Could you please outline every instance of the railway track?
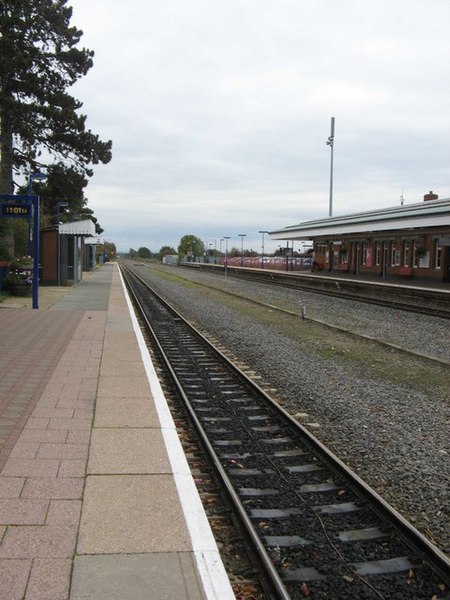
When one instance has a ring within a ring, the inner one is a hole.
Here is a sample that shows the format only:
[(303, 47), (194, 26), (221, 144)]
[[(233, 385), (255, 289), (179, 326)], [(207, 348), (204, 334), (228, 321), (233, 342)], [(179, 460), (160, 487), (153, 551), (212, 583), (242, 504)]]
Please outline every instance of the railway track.
[(140, 279), (122, 269), (137, 304), (146, 315), (147, 325), (198, 430), (237, 513), (246, 529), (268, 583), (268, 598), (323, 598), (450, 599), (450, 561), (433, 546), (307, 431), (246, 376), (240, 372), (197, 331), (190, 326)]
[(276, 285), (372, 304), (383, 306), (395, 309), (444, 318), (450, 318), (450, 297), (448, 291), (411, 285), (401, 285), (391, 282), (379, 282), (359, 280), (305, 273), (297, 273), (240, 267), (228, 267), (225, 271), (223, 266), (211, 265), (203, 265), (195, 263), (182, 263), (182, 267), (199, 268), (203, 270), (267, 284)]

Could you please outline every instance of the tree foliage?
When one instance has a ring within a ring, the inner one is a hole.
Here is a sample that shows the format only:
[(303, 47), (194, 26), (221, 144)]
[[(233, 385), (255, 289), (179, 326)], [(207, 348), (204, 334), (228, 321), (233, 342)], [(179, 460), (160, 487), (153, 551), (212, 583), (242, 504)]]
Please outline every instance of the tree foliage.
[[(86, 185), (84, 177), (92, 175), (92, 165), (110, 162), (112, 141), (102, 142), (99, 137), (86, 127), (86, 116), (80, 113), (83, 104), (66, 92), (75, 82), (85, 75), (93, 65), (93, 51), (83, 48), (77, 48), (83, 32), (70, 24), (72, 9), (66, 5), (68, 0), (0, 0), (0, 193), (14, 194), (14, 175), (27, 175), (50, 164), (49, 173), (64, 169), (72, 180), (69, 184), (82, 189)], [(0, 229), (0, 234), (2, 246), (11, 248), (13, 244), (10, 223), (2, 223)], [(63, 199), (66, 195), (64, 191), (53, 196), (52, 202)], [(78, 194), (76, 200), (83, 204), (83, 195)], [(52, 211), (51, 203), (47, 210)]]
[(111, 242), (105, 242), (104, 245), (104, 254), (106, 254), (107, 255), (109, 260), (112, 260), (116, 258), (117, 254), (117, 250), (115, 244)]
[(159, 258), (162, 258), (163, 256), (170, 255), (175, 255), (177, 254), (176, 250), (172, 247), (166, 245), (161, 247), (158, 253)]
[(189, 234), (182, 237), (179, 243), (178, 250), (178, 254), (183, 257), (184, 256), (199, 256), (205, 253), (205, 245), (201, 239), (192, 234)]
[(152, 252), (146, 247), (140, 247), (137, 252), (137, 256), (144, 259), (148, 259), (152, 257)]
[[(93, 65), (93, 51), (75, 48), (82, 37), (82, 31), (70, 25), (73, 10), (66, 5), (67, 0), (1, 0), (0, 10), (0, 108), (2, 140), (10, 167), (18, 171), (22, 169), (29, 172), (43, 165), (43, 150), (61, 161), (71, 163), (75, 169), (88, 175), (93, 174), (88, 165), (108, 162), (111, 157), (111, 142), (101, 142), (99, 137), (86, 128), (86, 116), (79, 113), (82, 103), (68, 94), (67, 89), (88, 72)], [(2, 173), (4, 185), (8, 174)]]

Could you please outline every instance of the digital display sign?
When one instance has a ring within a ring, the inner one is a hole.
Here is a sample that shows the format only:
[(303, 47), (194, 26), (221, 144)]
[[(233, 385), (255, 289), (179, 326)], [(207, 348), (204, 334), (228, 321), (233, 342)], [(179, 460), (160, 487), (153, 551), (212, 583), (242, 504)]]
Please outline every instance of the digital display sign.
[(0, 216), (5, 217), (17, 217), (15, 218), (24, 217), (31, 217), (31, 204), (25, 203), (0, 203)]

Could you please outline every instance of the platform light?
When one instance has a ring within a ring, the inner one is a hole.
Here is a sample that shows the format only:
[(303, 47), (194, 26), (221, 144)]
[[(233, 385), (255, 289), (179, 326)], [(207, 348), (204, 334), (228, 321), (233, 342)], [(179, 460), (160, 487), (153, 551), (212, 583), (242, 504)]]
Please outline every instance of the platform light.
[(35, 172), (37, 173), (31, 173), (29, 174), (28, 183), (28, 195), (32, 195), (32, 182), (35, 180), (42, 181), (46, 179), (47, 177), (48, 176), (44, 173), (40, 172)]
[(60, 218), (60, 209), (62, 208), (66, 208), (69, 206), (69, 202), (65, 201), (58, 201), (56, 204), (56, 209), (57, 223), (59, 226)]
[(225, 278), (227, 276), (228, 256), (228, 241), (230, 238), (230, 236), (224, 236), (225, 244), (225, 250), (224, 269), (224, 274)]
[[(41, 172), (37, 172), (35, 173), (30, 173), (28, 179), (28, 190), (27, 192), (29, 196), (32, 196), (32, 184), (33, 180), (42, 181), (47, 178), (47, 175)], [(31, 228), (31, 217), (28, 221), (28, 255), (31, 255), (32, 231)]]
[(237, 235), (240, 237), (241, 237), (241, 257), (240, 266), (243, 267), (243, 242), (244, 236), (245, 238), (247, 234), (243, 233), (241, 233)]

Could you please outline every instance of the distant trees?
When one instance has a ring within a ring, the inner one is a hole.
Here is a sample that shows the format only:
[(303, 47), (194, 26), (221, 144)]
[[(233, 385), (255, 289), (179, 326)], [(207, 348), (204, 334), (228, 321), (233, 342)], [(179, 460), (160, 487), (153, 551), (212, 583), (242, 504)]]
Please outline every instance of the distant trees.
[(202, 240), (194, 235), (190, 234), (182, 237), (178, 246), (178, 253), (181, 257), (188, 256), (199, 256), (205, 253), (205, 246)]
[(149, 259), (153, 256), (151, 251), (146, 247), (140, 247), (137, 252), (137, 256), (144, 259)]
[(244, 249), (241, 253), (241, 249), (236, 247), (232, 247), (228, 252), (228, 255), (230, 258), (235, 257), (242, 257), (240, 256), (249, 257), (254, 257), (259, 256), (258, 252), (252, 249)]
[(175, 249), (173, 247), (169, 246), (162, 246), (158, 253), (158, 256), (161, 260), (163, 256), (172, 255), (176, 255), (177, 253)]
[(146, 247), (141, 247), (136, 251), (135, 249), (131, 248), (129, 250), (128, 254), (129, 258), (133, 259), (134, 258), (149, 259), (153, 257), (154, 256), (152, 252)]
[(104, 245), (104, 255), (105, 253), (108, 257), (110, 261), (116, 258), (117, 254), (116, 247), (114, 243), (110, 242), (105, 242)]

